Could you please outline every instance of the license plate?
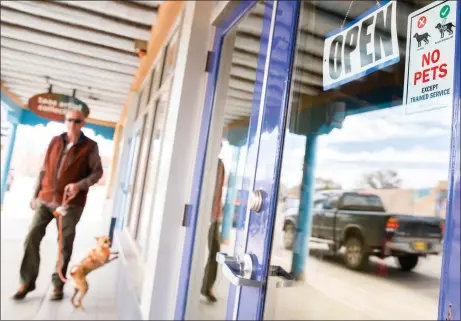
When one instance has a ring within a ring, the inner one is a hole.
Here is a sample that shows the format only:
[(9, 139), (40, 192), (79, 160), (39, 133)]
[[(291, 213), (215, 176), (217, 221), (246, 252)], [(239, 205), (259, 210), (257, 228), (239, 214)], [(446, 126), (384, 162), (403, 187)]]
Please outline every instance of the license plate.
[(418, 251), (427, 251), (427, 244), (424, 242), (414, 242), (413, 245), (414, 249)]

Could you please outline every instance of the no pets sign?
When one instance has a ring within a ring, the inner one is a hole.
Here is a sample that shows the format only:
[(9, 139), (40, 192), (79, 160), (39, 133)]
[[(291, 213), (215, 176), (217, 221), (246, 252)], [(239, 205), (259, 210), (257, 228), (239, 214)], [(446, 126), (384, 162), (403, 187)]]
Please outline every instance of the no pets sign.
[(408, 114), (439, 108), (451, 106), (452, 101), (455, 65), (455, 29), (457, 1), (437, 1), (409, 15), (408, 20), (405, 77), (403, 103)]

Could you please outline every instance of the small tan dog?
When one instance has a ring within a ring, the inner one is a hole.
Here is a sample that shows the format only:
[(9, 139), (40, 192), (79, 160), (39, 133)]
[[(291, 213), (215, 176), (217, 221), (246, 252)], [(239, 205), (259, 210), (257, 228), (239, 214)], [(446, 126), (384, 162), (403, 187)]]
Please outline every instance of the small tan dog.
[[(110, 252), (111, 242), (108, 236), (100, 236), (96, 237), (97, 243), (97, 247), (92, 250), (84, 260), (78, 265), (73, 266), (70, 273), (73, 280), (75, 291), (71, 299), (71, 303), (76, 307), (81, 307), (83, 298), (86, 294), (89, 288), (88, 282), (86, 278), (86, 275), (98, 268), (108, 263), (113, 260), (118, 258), (118, 252)], [(77, 304), (73, 301), (80, 291), (80, 294), (77, 300)], [(111, 255), (117, 255), (111, 258), (110, 258)]]

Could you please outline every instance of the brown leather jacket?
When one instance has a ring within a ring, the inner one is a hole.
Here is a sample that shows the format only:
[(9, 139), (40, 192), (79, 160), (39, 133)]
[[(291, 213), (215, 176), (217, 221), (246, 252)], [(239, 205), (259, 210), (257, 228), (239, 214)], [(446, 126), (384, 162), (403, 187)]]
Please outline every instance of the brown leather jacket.
[(69, 148), (67, 153), (65, 149), (68, 143), (66, 133), (53, 137), (46, 153), (44, 164), (40, 173), (39, 179), (39, 183), (36, 188), (35, 195), (43, 202), (47, 204), (56, 206), (62, 203), (65, 186), (71, 183), (75, 183), (79, 185), (80, 190), (76, 197), (69, 201), (69, 205), (81, 206), (85, 205), (89, 187), (97, 183), (103, 174), (97, 143), (87, 137), (82, 133), (77, 142)]

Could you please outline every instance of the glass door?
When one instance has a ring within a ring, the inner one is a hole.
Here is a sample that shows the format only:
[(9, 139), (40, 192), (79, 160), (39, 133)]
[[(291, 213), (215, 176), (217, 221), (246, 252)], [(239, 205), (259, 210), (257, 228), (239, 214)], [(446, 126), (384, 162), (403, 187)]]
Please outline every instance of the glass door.
[(126, 221), (127, 225), (131, 222), (132, 214), (129, 210), (130, 210), (133, 197), (134, 187), (139, 166), (139, 159), (141, 140), (143, 132), (144, 124), (144, 118), (140, 118), (134, 126), (133, 135), (131, 139), (130, 154), (130, 158), (129, 165), (127, 172), (127, 179), (125, 182), (125, 191), (126, 195), (124, 200), (123, 213), (123, 217), (126, 217)]
[[(457, 1), (266, 1), (262, 13), (257, 13), (263, 2), (233, 12), (227, 23), (216, 31), (213, 65), (202, 126), (192, 203), (185, 214), (186, 240), (176, 315), (177, 319), (218, 319), (235, 320), (284, 319), (436, 319), (441, 271), (445, 217), (449, 218), (444, 197), (455, 174), (450, 170), (449, 160), (460, 151), (451, 151), (452, 115), (459, 115), (459, 81), (453, 86), (455, 68), (443, 69), (441, 74), (448, 82), (415, 87), (435, 100), (433, 104), (421, 101), (425, 96), (413, 94), (412, 99), (403, 100), (409, 94), (406, 78), (415, 65), (407, 62), (406, 49), (429, 63), (428, 52), (436, 51), (439, 46), (453, 46), (452, 50), (439, 51), (430, 61), (455, 66), (455, 33), (444, 30), (450, 21), (456, 21)], [(216, 201), (220, 147), (226, 175), (221, 203)], [(436, 81), (438, 74), (414, 76), (407, 83)], [(214, 206), (224, 207), (223, 219), (213, 227)], [(251, 110), (238, 116), (247, 93), (251, 93)], [(196, 302), (200, 289), (200, 283), (207, 305)], [(219, 271), (216, 282), (210, 268), (215, 269), (214, 260), (218, 261)], [(239, 145), (245, 149), (243, 162), (238, 151)], [(263, 29), (255, 28), (258, 17)], [(232, 234), (226, 229), (233, 220)], [(234, 213), (235, 219), (229, 219), (229, 213)], [(257, 64), (249, 58), (258, 57)]]
[[(237, 232), (234, 255), (218, 256), (223, 272), (236, 287), (230, 287), (226, 319), (311, 320), (426, 320), (440, 318), (459, 318), (459, 290), (449, 283), (459, 285), (459, 276), (454, 274), (459, 253), (453, 253), (459, 242), (459, 202), (452, 188), (459, 188), (459, 170), (453, 170), (454, 163), (459, 165), (459, 146), (450, 141), (459, 138), (459, 40), (459, 33), (445, 31), (450, 22), (458, 21), (459, 1), (315, 1), (292, 2), (278, 1), (276, 10), (268, 70), (267, 94), (264, 100), (256, 167), (245, 167), (249, 178), (254, 177), (243, 190), (250, 191), (245, 227)], [(425, 85), (418, 87), (418, 73), (408, 81), (420, 92), (405, 100), (409, 90), (406, 78), (413, 67), (426, 59), (433, 52), (440, 53), (440, 63), (451, 66), (443, 76), (448, 78), (446, 84), (438, 83), (435, 76), (424, 79)], [(288, 81), (277, 75), (278, 71), (292, 68)], [(448, 292), (439, 294), (441, 281)], [(279, 62), (285, 53), (285, 65)], [(293, 29), (296, 40), (289, 38)], [(427, 104), (426, 98), (437, 98)], [(426, 35), (429, 40), (425, 41), (419, 35)], [(449, 234), (451, 241), (442, 241)]]
[[(279, 50), (287, 47), (292, 16), (289, 11), (284, 12), (285, 33), (288, 37), (276, 38), (275, 51), (272, 49), (277, 6), (275, 1), (241, 1), (220, 26), (216, 28), (206, 99), (202, 122), (191, 204), (186, 210), (183, 224), (186, 228), (186, 240), (180, 279), (175, 319), (195, 319), (217, 320), (226, 319), (229, 302), (233, 302), (238, 285), (232, 276), (222, 273), (217, 257), (233, 258), (241, 255), (248, 224), (247, 205), (248, 195), (252, 193), (260, 146), (266, 131), (277, 130), (277, 126), (272, 122), (264, 123), (267, 119), (263, 114), (280, 111), (287, 88), (289, 73), (289, 54)], [(269, 65), (278, 65), (272, 79), (268, 73)], [(269, 159), (266, 169), (270, 171), (274, 169)], [(280, 6), (284, 10), (291, 6)], [(277, 157), (272, 157), (273, 164)], [(297, 2), (291, 2), (295, 7)]]

